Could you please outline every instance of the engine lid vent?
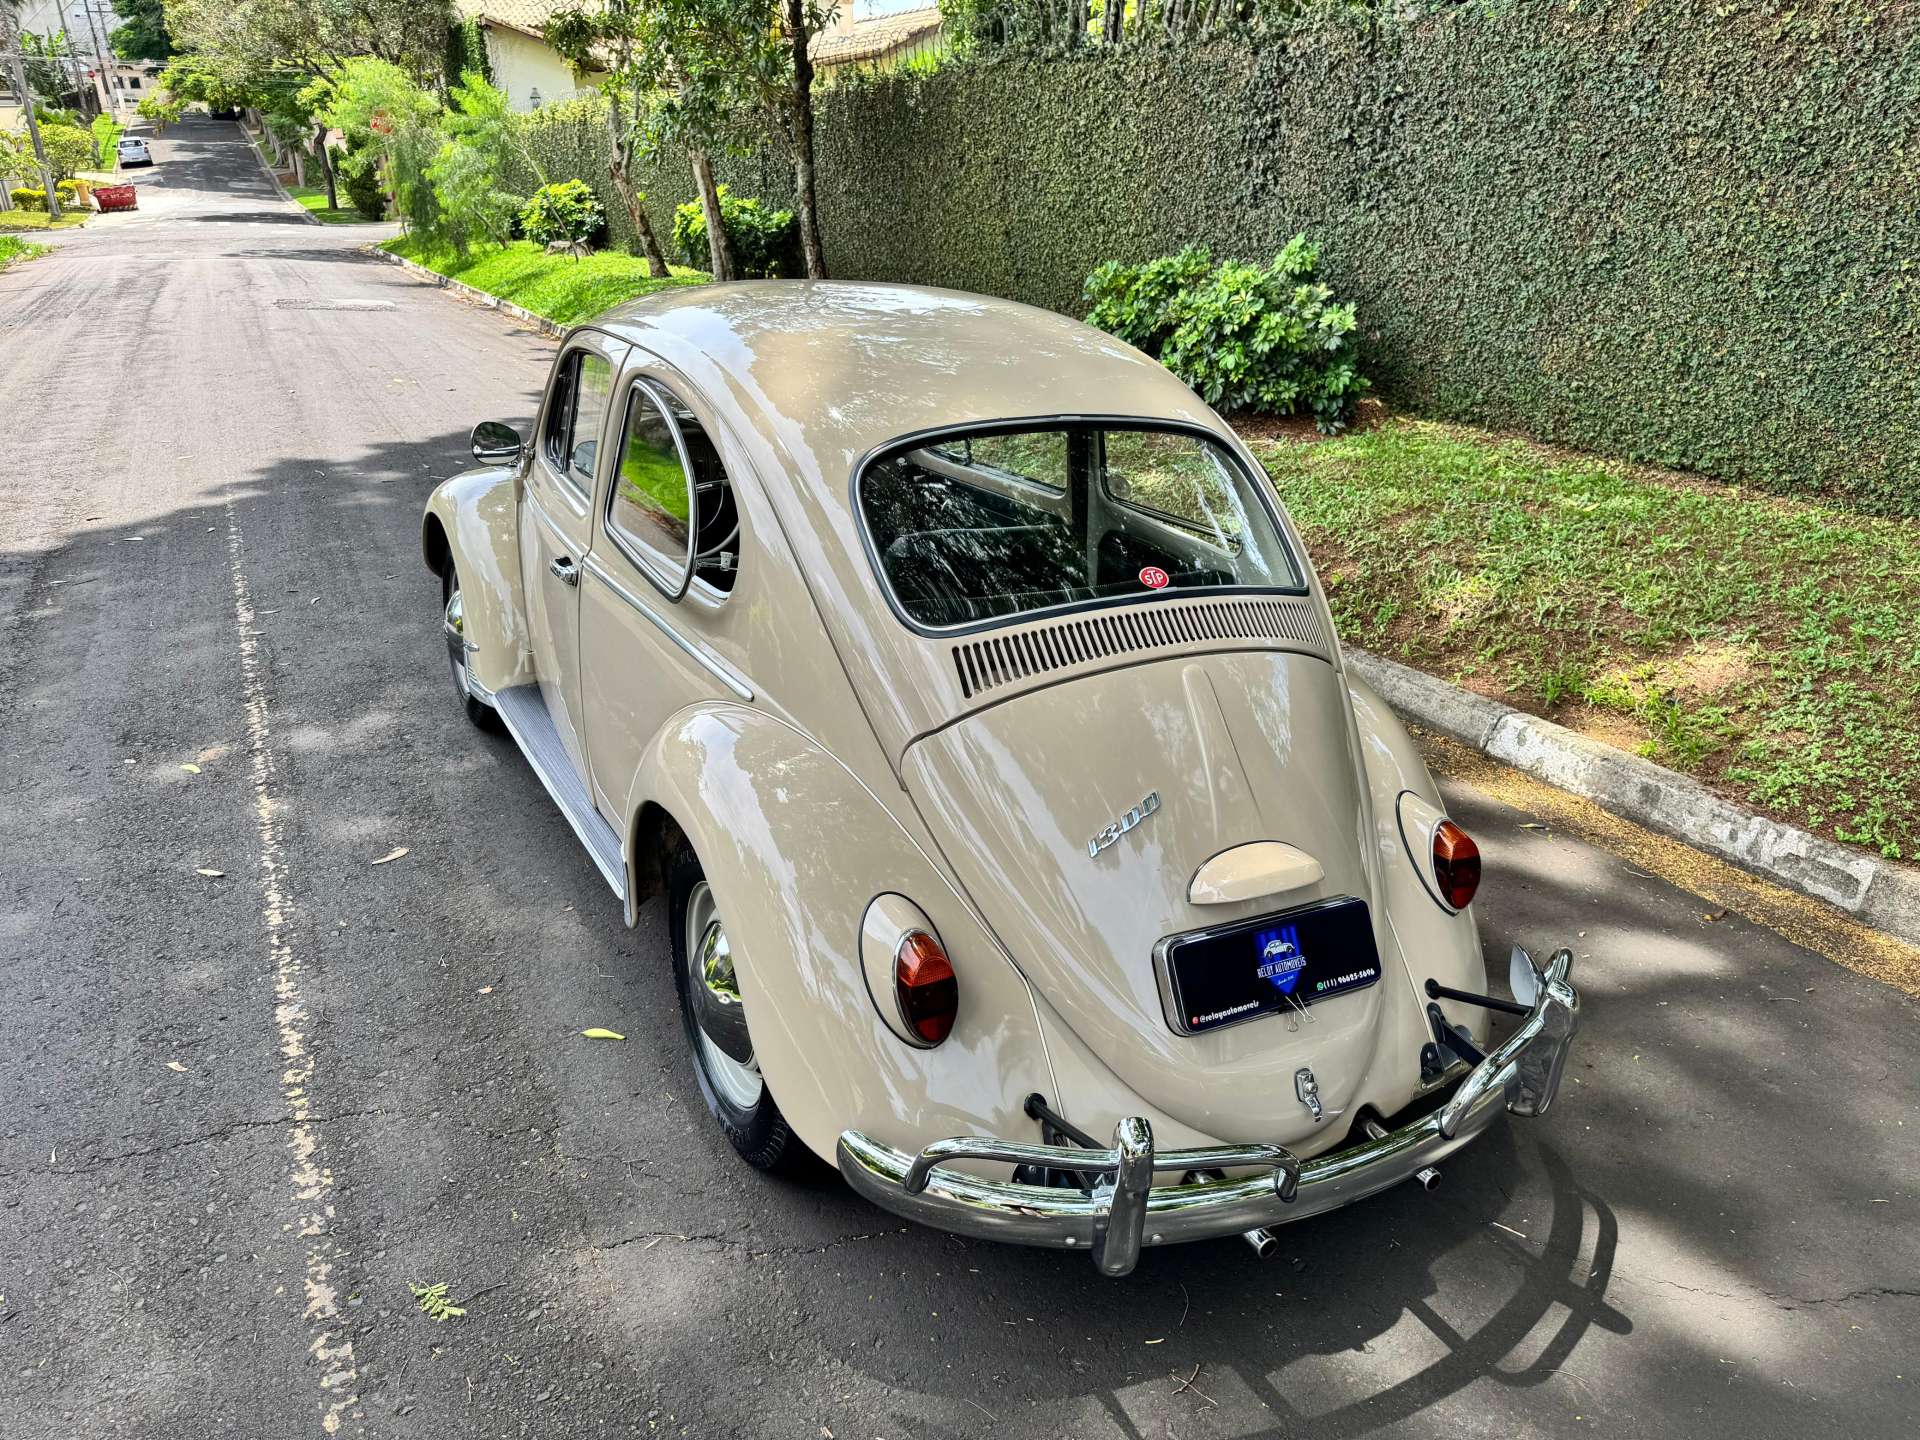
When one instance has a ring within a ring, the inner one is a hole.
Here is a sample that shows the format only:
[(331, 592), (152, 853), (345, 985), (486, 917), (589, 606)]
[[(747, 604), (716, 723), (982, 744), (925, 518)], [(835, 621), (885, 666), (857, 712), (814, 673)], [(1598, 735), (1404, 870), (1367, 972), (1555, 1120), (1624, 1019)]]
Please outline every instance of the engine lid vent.
[(1109, 613), (1043, 623), (956, 643), (952, 651), (962, 691), (967, 698), (1054, 672), (1095, 667), (1142, 652), (1173, 647), (1194, 651), (1246, 648), (1249, 642), (1326, 654), (1329, 648), (1313, 605), (1306, 598), (1187, 600), (1131, 606)]

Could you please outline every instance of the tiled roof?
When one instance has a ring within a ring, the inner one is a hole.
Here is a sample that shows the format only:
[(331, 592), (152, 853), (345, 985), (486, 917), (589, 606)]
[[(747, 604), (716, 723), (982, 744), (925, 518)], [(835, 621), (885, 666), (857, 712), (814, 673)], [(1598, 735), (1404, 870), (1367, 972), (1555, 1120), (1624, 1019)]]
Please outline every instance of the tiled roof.
[(572, 0), (457, 0), (456, 8), (463, 18), (493, 22), (537, 36), (541, 34), (546, 23), (558, 11), (572, 7)]
[(816, 66), (832, 66), (877, 59), (932, 35), (943, 23), (939, 8), (925, 8), (858, 23), (849, 30), (826, 31), (814, 36), (809, 52)]

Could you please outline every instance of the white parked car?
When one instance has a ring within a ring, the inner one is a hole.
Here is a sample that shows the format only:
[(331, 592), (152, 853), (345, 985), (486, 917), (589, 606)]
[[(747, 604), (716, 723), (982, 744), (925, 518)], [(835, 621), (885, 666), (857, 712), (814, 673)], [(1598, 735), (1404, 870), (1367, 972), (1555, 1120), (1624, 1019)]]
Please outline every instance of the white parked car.
[(147, 142), (142, 138), (124, 135), (118, 142), (118, 161), (123, 168), (139, 165), (153, 165), (153, 158)]

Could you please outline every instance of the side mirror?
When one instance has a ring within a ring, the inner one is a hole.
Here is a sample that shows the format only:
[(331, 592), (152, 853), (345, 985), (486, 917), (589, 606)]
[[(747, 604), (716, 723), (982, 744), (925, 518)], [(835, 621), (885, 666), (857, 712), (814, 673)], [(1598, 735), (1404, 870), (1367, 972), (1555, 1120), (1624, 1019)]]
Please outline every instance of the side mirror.
[(476, 460), (486, 465), (512, 465), (519, 461), (524, 443), (520, 435), (512, 426), (500, 421), (485, 421), (477, 425), (471, 433), (471, 449)]

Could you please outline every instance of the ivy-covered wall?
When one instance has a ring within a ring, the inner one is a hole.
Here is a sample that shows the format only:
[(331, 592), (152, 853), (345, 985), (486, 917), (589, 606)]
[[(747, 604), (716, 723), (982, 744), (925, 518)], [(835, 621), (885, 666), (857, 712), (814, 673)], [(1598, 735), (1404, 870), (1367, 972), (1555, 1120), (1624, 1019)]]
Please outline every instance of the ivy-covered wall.
[[(1360, 304), (1369, 373), (1395, 404), (1786, 491), (1828, 494), (1870, 508), (1920, 515), (1920, 0), (1473, 0), (1456, 6), (1408, 5), (1366, 21), (1332, 10), (1287, 34), (1182, 47), (1096, 47), (1057, 57), (997, 57), (825, 92), (819, 106), (821, 199), (830, 270), (838, 276), (942, 283), (1075, 311), (1084, 275), (1103, 258), (1140, 259), (1198, 241), (1220, 253), (1259, 259), (1303, 229), (1322, 245), (1322, 271)], [(736, 189), (784, 202), (789, 189), (782, 157), (761, 155), (721, 167)], [(690, 194), (690, 178), (677, 163), (651, 177), (657, 226)], [(597, 157), (580, 171), (604, 186), (604, 144), (589, 125), (578, 138)]]

